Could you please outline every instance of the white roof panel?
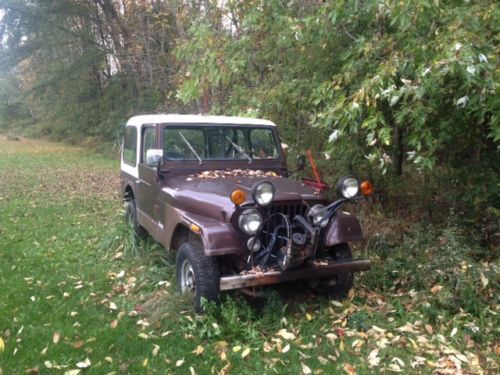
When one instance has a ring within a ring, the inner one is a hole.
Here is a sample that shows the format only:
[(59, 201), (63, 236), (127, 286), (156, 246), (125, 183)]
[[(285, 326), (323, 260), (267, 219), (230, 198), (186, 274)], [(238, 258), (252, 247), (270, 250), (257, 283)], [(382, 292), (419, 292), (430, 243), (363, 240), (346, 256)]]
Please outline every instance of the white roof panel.
[(227, 124), (246, 125), (269, 126), (276, 126), (274, 123), (268, 120), (251, 118), (227, 116), (196, 115), (163, 114), (155, 114), (153, 115), (146, 115), (134, 116), (128, 120), (127, 125), (134, 125), (139, 126), (145, 124), (157, 124), (170, 123), (177, 124), (181, 123), (192, 124)]

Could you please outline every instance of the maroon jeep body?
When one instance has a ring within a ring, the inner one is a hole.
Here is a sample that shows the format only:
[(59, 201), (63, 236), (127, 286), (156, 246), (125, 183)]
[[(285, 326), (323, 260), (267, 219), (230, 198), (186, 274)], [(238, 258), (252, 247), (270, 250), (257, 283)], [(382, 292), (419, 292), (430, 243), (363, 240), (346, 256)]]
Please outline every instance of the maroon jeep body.
[(217, 300), (221, 290), (240, 289), (250, 292), (259, 286), (307, 278), (311, 285), (320, 287), (328, 294), (341, 298), (346, 296), (353, 283), (353, 272), (370, 269), (369, 260), (353, 260), (348, 242), (362, 240), (362, 232), (356, 217), (339, 209), (344, 202), (360, 198), (358, 181), (350, 176), (339, 181), (340, 199), (332, 203), (325, 200), (318, 191), (289, 176), (284, 155), (275, 126), (271, 121), (232, 117), (177, 115), (148, 115), (131, 118), (126, 125), (121, 164), (121, 185), (128, 220), (139, 237), (148, 233), (166, 248), (177, 252), (176, 259), (177, 282), (182, 293), (193, 293), (195, 310), (201, 311), (203, 300)]

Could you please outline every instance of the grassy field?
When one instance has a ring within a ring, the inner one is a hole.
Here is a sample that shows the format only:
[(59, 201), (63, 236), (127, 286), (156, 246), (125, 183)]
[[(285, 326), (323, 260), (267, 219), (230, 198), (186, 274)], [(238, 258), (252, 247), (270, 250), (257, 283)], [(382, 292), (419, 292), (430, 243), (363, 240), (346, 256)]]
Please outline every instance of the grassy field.
[(363, 251), (375, 262), (373, 270), (358, 277), (355, 291), (347, 302), (327, 301), (304, 289), (292, 296), (284, 297), (275, 289), (267, 289), (265, 299), (250, 302), (237, 294), (227, 295), (221, 308), (202, 317), (195, 316), (186, 301), (176, 295), (171, 256), (152, 242), (136, 244), (122, 224), (122, 208), (118, 193), (118, 162), (91, 154), (82, 149), (41, 141), (27, 140), (13, 141), (0, 137), (0, 374), (154, 373), (217, 374), (263, 373), (312, 374), (391, 372), (414, 373), (499, 373), (498, 261), (479, 246), (452, 219), (440, 228), (429, 228), (424, 224), (408, 225), (395, 243), (381, 231)]

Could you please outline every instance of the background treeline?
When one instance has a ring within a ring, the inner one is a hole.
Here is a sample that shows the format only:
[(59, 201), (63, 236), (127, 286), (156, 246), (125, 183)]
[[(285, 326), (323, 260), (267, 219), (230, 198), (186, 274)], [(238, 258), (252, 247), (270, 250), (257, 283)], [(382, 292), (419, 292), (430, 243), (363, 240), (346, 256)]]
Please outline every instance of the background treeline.
[(499, 68), (500, 10), (495, 0), (359, 0), (326, 2), (317, 0), (266, 1), (202, 0), (0, 0), (3, 16), (0, 26), (0, 131), (50, 137), (71, 141), (110, 141), (118, 144), (122, 125), (130, 115), (149, 112), (206, 113), (267, 117), (279, 124), (283, 140), (291, 146), (292, 155), (311, 147), (329, 183), (340, 175), (351, 172), (370, 176), (381, 188), (376, 199), (402, 211), (440, 220), (453, 211), (466, 217), (488, 236), (498, 236), (500, 119)]

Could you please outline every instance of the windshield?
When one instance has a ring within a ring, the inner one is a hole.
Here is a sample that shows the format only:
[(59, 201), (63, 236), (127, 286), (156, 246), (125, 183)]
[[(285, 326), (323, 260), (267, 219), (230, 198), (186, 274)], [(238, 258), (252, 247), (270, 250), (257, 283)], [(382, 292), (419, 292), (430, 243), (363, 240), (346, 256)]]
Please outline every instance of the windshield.
[(204, 160), (246, 160), (250, 162), (257, 159), (275, 159), (279, 158), (279, 154), (274, 135), (272, 129), (260, 127), (248, 127), (218, 126), (169, 126), (164, 129), (164, 138), (163, 147), (165, 160), (198, 160), (198, 157)]

